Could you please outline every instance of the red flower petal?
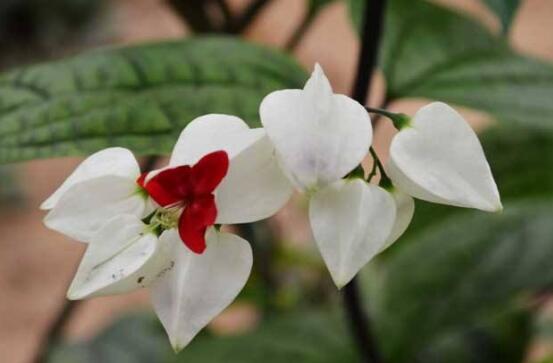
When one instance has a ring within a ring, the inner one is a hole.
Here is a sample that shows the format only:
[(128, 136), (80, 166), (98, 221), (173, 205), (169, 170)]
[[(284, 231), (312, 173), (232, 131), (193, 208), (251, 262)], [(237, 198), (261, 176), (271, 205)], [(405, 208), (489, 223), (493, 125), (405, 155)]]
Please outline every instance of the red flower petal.
[(146, 173), (143, 173), (137, 178), (136, 183), (141, 187), (145, 189), (145, 180), (148, 173), (149, 172), (144, 172)]
[(153, 199), (161, 206), (165, 206), (186, 201), (191, 197), (192, 188), (191, 179), (191, 167), (186, 165), (164, 170), (159, 173), (146, 182), (145, 188)]
[(205, 236), (206, 229), (214, 224), (217, 216), (217, 211), (215, 203), (215, 199), (213, 195), (209, 195), (197, 199), (190, 203), (185, 209), (181, 215), (179, 221), (179, 234), (181, 239), (189, 249), (198, 254), (203, 253), (206, 247)]
[(194, 195), (198, 196), (212, 193), (226, 175), (229, 167), (229, 159), (227, 153), (221, 150), (222, 151), (216, 151), (206, 155), (199, 160), (192, 168), (192, 186)]

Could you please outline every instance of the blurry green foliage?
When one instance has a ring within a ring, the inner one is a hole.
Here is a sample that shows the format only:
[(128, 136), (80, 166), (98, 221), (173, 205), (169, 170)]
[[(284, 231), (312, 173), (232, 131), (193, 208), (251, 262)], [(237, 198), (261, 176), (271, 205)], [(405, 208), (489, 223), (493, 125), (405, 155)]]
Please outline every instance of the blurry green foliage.
[[(388, 9), (380, 61), (387, 83), (387, 97), (389, 101), (401, 98), (427, 98), (464, 106), (487, 112), (503, 121), (514, 121), (552, 128), (553, 104), (547, 100), (553, 99), (553, 66), (518, 54), (511, 50), (503, 37), (496, 36), (479, 23), (456, 12), (423, 0), (392, 0)], [(358, 23), (363, 0), (350, 0), (352, 16)]]
[(52, 347), (47, 363), (154, 363), (163, 362), (172, 357), (173, 353), (161, 326), (155, 316), (148, 314), (137, 314), (127, 316), (117, 321), (106, 329), (93, 339), (87, 342), (68, 344), (63, 344)]
[(90, 342), (60, 345), (52, 349), (48, 363), (131, 363), (179, 363), (183, 362), (214, 363), (272, 363), (291, 362), (314, 363), (357, 362), (356, 352), (349, 342), (349, 337), (340, 317), (333, 313), (311, 311), (292, 315), (274, 316), (266, 321), (252, 332), (233, 336), (211, 336), (205, 333), (195, 339), (187, 348), (177, 355), (173, 354), (164, 332), (153, 316), (149, 314), (130, 316), (117, 321)]
[(261, 100), (268, 93), (276, 89), (301, 87), (306, 77), (305, 72), (287, 55), (235, 39), (212, 37), (98, 51), (66, 60), (19, 69), (0, 76), (0, 163), (48, 157), (84, 154), (115, 145), (129, 148), (139, 154), (156, 154), (169, 152), (183, 127), (196, 117), (208, 113), (227, 113), (241, 117), (253, 126), (258, 126), (258, 108)]
[[(448, 356), (441, 356), (436, 360), (435, 346), (439, 346), (444, 338), (451, 334), (457, 336), (459, 347), (468, 350), (473, 344), (471, 331), (475, 329), (484, 336), (480, 343), (480, 350), (486, 350), (498, 358), (487, 362), (519, 362), (525, 350), (525, 344), (528, 334), (526, 316), (518, 314), (511, 315), (510, 308), (522, 313), (531, 300), (532, 295), (550, 287), (553, 283), (553, 225), (550, 218), (553, 212), (552, 199), (531, 199), (505, 205), (503, 214), (486, 214), (470, 211), (434, 224), (415, 237), (414, 241), (405, 240), (401, 249), (380, 266), (380, 279), (376, 287), (372, 288), (372, 296), (379, 335), (386, 338), (381, 340), (383, 349), (390, 361), (395, 363), (412, 362), (444, 361)], [(511, 335), (504, 332), (516, 328), (520, 330)], [(500, 318), (501, 324), (489, 323)]]
[(521, 4), (521, 0), (483, 0), (488, 7), (496, 13), (501, 22), (504, 34), (508, 32), (518, 9)]

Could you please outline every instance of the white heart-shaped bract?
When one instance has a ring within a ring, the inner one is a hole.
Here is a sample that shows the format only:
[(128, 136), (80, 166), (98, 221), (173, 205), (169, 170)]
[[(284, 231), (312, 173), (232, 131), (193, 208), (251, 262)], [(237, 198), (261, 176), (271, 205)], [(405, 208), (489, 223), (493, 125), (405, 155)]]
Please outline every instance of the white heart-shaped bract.
[(388, 173), (396, 186), (414, 197), (432, 202), (479, 209), (486, 211), (497, 211), (502, 209), (499, 193), (481, 145), (475, 133), (459, 113), (444, 103), (434, 102), (420, 109), (411, 121), (410, 125), (400, 130), (392, 140), (388, 168)]
[(188, 165), (193, 165), (204, 156), (212, 152), (222, 150), (226, 151), (230, 160), (231, 160), (241, 152), (265, 136), (265, 131), (261, 128), (250, 129), (244, 121), (235, 116), (220, 114), (208, 114), (195, 119), (188, 124), (181, 133), (173, 149), (169, 164), (169, 166)]
[(114, 217), (125, 214), (130, 214), (142, 218), (148, 211), (147, 200), (138, 191), (138, 186), (135, 181), (126, 177), (114, 175), (105, 175), (76, 183), (70, 187), (61, 197), (50, 212), (45, 217), (44, 222), (47, 227), (62, 233), (82, 242), (89, 242), (96, 232), (109, 220)]
[[(282, 207), (290, 197), (293, 190), (291, 185), (280, 168), (274, 153), (274, 148), (267, 137), (265, 132), (262, 128), (250, 129), (244, 121), (234, 116), (214, 114), (199, 117), (191, 122), (183, 131), (174, 148), (170, 162), (170, 166), (194, 164), (202, 157), (209, 153), (220, 150), (226, 151), (230, 160), (228, 173), (215, 191), (217, 210), (217, 224), (228, 224), (252, 222), (266, 218), (272, 215)], [(153, 175), (148, 175), (149, 180)]]
[(413, 198), (407, 194), (396, 188), (394, 188), (390, 193), (394, 200), (396, 208), (396, 216), (394, 224), (385, 244), (380, 250), (379, 253), (385, 250), (401, 237), (408, 227), (413, 217), (415, 209), (415, 203)]
[(124, 177), (134, 181), (138, 178), (140, 171), (138, 164), (132, 153), (126, 149), (118, 147), (113, 147), (102, 150), (91, 155), (83, 161), (52, 195), (41, 204), (40, 208), (46, 210), (54, 208), (60, 199), (71, 187), (80, 182), (102, 176), (111, 175)]
[(252, 267), (252, 252), (248, 242), (233, 234), (217, 232), (214, 228), (210, 228), (206, 234), (207, 247), (203, 254), (195, 254), (183, 245), (175, 230), (171, 230), (166, 233), (172, 233), (172, 248), (170, 255), (174, 263), (174, 268), (164, 272), (151, 286), (151, 298), (154, 308), (168, 335), (175, 351), (180, 351), (193, 339), (195, 335), (232, 302), (246, 283)]
[(396, 209), (393, 197), (384, 189), (375, 185), (369, 184), (359, 178), (351, 180), (341, 180), (315, 192), (310, 201), (309, 210), (309, 216), (315, 240), (333, 279), (336, 285), (340, 288), (347, 284), (365, 264), (369, 262), (384, 246), (392, 230), (396, 216)]
[(282, 167), (289, 178), (299, 189), (304, 190), (326, 185), (338, 180), (355, 168), (367, 154), (372, 140), (372, 127), (368, 114), (362, 105), (347, 96), (334, 94), (329, 82), (318, 63), (303, 90), (283, 90), (274, 92), (265, 97), (260, 106), (260, 118), (269, 138), (274, 145)]
[(257, 141), (232, 159), (230, 164), (228, 173), (216, 190), (215, 194), (218, 214), (216, 224), (229, 224), (253, 222), (269, 217), (278, 211), (289, 199), (293, 191), (293, 187), (279, 167), (272, 145), (266, 136)]
[(138, 217), (131, 215), (120, 215), (107, 222), (95, 235), (90, 242), (68, 291), (67, 295), (69, 299), (81, 299), (89, 297), (124, 293), (149, 285), (163, 269), (169, 267), (169, 260), (165, 254), (160, 251), (160, 244), (157, 237), (152, 233), (146, 230), (146, 226)]

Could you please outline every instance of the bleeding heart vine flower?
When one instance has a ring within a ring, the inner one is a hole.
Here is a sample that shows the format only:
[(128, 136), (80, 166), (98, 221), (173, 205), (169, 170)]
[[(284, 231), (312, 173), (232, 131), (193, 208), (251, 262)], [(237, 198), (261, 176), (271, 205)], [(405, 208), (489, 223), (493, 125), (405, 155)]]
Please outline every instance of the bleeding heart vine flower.
[(262, 123), (275, 147), (280, 164), (288, 178), (300, 190), (310, 195), (309, 217), (316, 243), (336, 285), (341, 287), (348, 283), (367, 262), (390, 243), (389, 239), (395, 226), (397, 210), (395, 198), (381, 187), (367, 183), (361, 179), (343, 180), (342, 178), (356, 168), (368, 153), (372, 140), (372, 126), (367, 112), (363, 106), (349, 97), (333, 93), (331, 86), (318, 63), (303, 90), (282, 90), (271, 93), (261, 102), (260, 113)]
[(56, 191), (41, 205), (41, 209), (50, 210), (44, 221), (47, 227), (69, 236), (82, 242), (88, 242), (101, 226), (112, 217), (123, 214), (129, 214), (144, 218), (153, 209), (146, 195), (136, 181), (140, 174), (140, 169), (136, 160), (129, 150), (117, 147), (113, 147), (98, 152), (85, 159)]
[[(252, 264), (252, 253), (248, 242), (237, 236), (217, 231), (214, 225), (257, 221), (272, 215), (289, 199), (292, 189), (276, 162), (273, 146), (268, 140), (263, 129), (251, 129), (239, 118), (223, 115), (207, 115), (192, 121), (183, 131), (173, 151), (168, 167), (140, 177), (136, 171), (133, 188), (138, 189), (141, 197), (150, 201), (153, 207), (146, 216), (131, 209), (132, 213), (109, 213), (104, 222), (87, 240), (89, 244), (68, 293), (69, 299), (80, 299), (88, 297), (128, 292), (141, 287), (150, 287), (153, 306), (167, 332), (175, 350), (181, 350), (212, 319), (233, 301), (248, 279)], [(75, 202), (65, 204), (65, 214), (78, 213), (85, 207), (79, 205), (75, 190), (82, 190), (85, 183), (102, 177), (106, 172), (94, 171), (86, 181), (73, 177), (73, 182), (54, 194), (59, 200), (55, 207), (69, 194)], [(106, 188), (109, 197), (104, 198), (106, 205), (129, 197), (129, 193), (114, 193)], [(110, 162), (108, 158), (95, 163), (83, 162), (101, 169)], [(72, 217), (76, 220), (88, 217), (86, 213)], [(82, 196), (81, 203), (89, 202), (89, 196)]]
[(431, 202), (478, 209), (491, 212), (503, 210), (498, 190), (481, 145), (475, 133), (462, 116), (445, 103), (435, 102), (420, 109), (411, 120), (403, 124), (391, 142), (389, 162), (387, 168), (388, 174), (396, 186), (413, 197)]

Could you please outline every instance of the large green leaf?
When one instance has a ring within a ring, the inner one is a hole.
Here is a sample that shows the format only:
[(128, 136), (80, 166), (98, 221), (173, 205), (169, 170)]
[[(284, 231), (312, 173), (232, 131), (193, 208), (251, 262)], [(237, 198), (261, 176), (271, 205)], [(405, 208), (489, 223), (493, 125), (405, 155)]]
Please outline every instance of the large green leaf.
[[(427, 98), (469, 107), (487, 112), (503, 120), (553, 127), (553, 104), (549, 101), (553, 96), (553, 66), (515, 53), (505, 42), (504, 38), (495, 36), (479, 23), (467, 17), (424, 0), (392, 0), (388, 8), (380, 61), (387, 83), (387, 99), (392, 100), (400, 98)], [(353, 19), (361, 13), (362, 0), (350, 0)]]
[[(382, 347), (389, 361), (395, 363), (411, 362), (449, 361), (443, 352), (459, 351), (468, 352), (480, 345), (478, 349), (486, 351), (487, 362), (519, 362), (524, 350), (528, 332), (528, 313), (522, 308), (531, 294), (550, 287), (553, 282), (553, 248), (552, 199), (531, 199), (507, 205), (503, 214), (486, 214), (467, 212), (428, 228), (389, 258), (381, 267), (378, 287), (373, 289), (372, 299), (377, 318), (378, 332), (381, 337)], [(468, 357), (458, 362), (475, 362)], [(448, 339), (456, 340), (455, 344), (448, 346)]]
[(173, 353), (161, 327), (156, 318), (149, 314), (136, 314), (124, 317), (114, 323), (90, 341), (70, 344), (63, 344), (52, 347), (47, 363), (150, 363), (154, 362), (158, 363), (166, 361)]
[(204, 334), (198, 337), (178, 355), (172, 354), (168, 340), (160, 325), (155, 323), (150, 315), (140, 315), (128, 317), (116, 322), (95, 338), (88, 342), (62, 345), (53, 349), (48, 363), (91, 363), (95, 362), (110, 363), (140, 362), (173, 363), (187, 362), (210, 363), (268, 363), (297, 362), (314, 363), (357, 362), (355, 349), (349, 344), (349, 336), (340, 319), (334, 314), (326, 314), (318, 312), (307, 312), (300, 315), (275, 315), (253, 332), (241, 335), (224, 337), (211, 336)]
[(492, 10), (494, 11), (500, 20), (502, 25), (503, 32), (507, 33), (509, 29), (517, 11), (520, 5), (520, 0), (483, 0), (486, 5)]
[(339, 318), (332, 314), (325, 314), (310, 312), (305, 313), (281, 317), (277, 316), (262, 325), (259, 329), (252, 333), (240, 336), (232, 337), (199, 339), (192, 344), (179, 355), (177, 362), (228, 363), (275, 363), (292, 362), (313, 363), (358, 362), (356, 350), (350, 344), (350, 335)]
[(0, 76), (0, 163), (26, 160), (34, 158), (71, 155), (87, 153), (106, 147), (116, 145), (127, 147), (140, 154), (168, 152), (183, 127), (195, 117), (209, 113), (228, 113), (242, 117), (252, 125), (258, 125), (258, 109), (261, 99), (270, 91), (281, 88), (299, 88), (307, 75), (291, 58), (278, 52), (230, 38), (197, 38), (188, 40), (105, 50), (83, 55), (70, 59), (17, 70)]

